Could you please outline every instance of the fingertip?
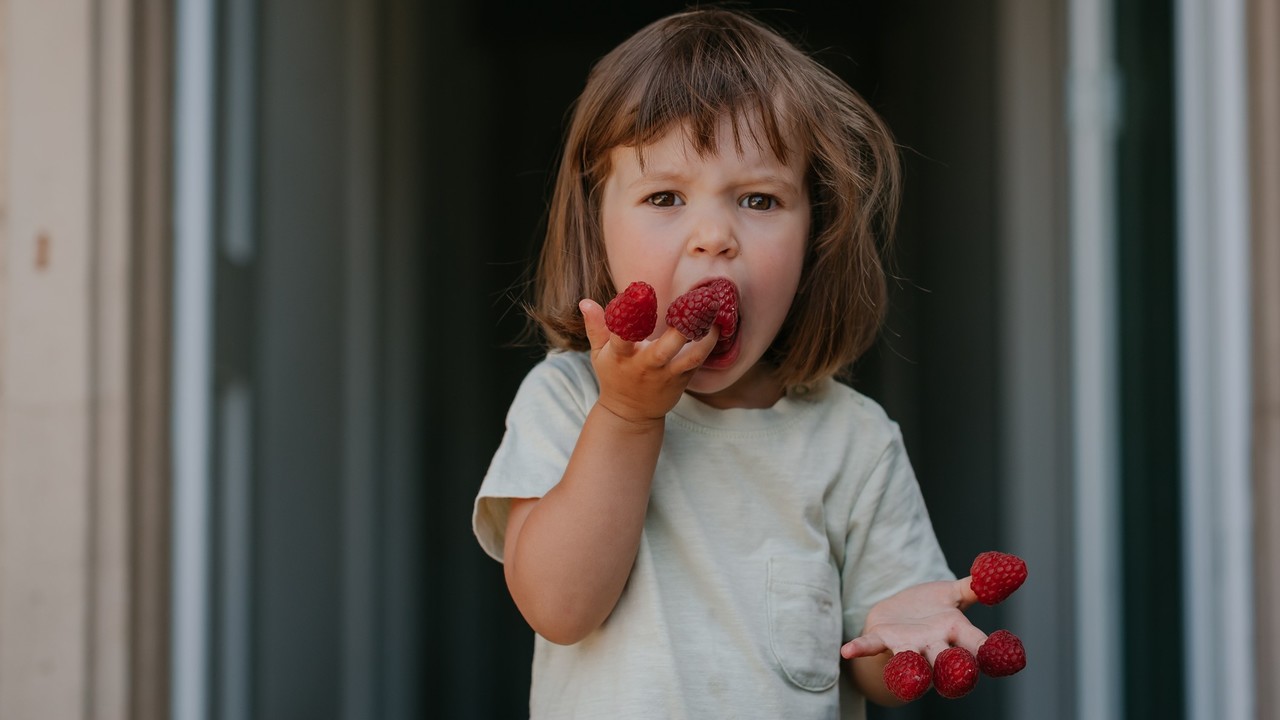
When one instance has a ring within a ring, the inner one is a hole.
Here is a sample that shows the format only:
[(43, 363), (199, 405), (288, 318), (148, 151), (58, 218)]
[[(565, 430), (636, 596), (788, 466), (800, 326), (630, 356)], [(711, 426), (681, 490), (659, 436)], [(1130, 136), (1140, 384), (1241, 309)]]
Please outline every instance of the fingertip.
[(712, 332), (697, 340), (689, 340), (675, 331), (681, 339), (681, 347), (674, 348), (678, 350), (687, 345), (687, 349), (684, 350), (680, 364), (684, 371), (692, 371), (701, 367), (706, 361), (714, 350), (718, 337), (718, 328), (713, 328)]
[(877, 634), (869, 636), (860, 636), (849, 641), (841, 647), (841, 655), (846, 659), (852, 659), (876, 655), (891, 650)]
[(975, 626), (971, 625), (964, 629), (958, 640), (957, 644), (964, 647), (976, 656), (982, 645), (986, 642), (988, 635), (983, 631)]
[(709, 356), (713, 351), (720, 338), (719, 327), (713, 325), (711, 331), (703, 338), (698, 341), (700, 349), (705, 351), (705, 355)]
[(578, 306), (583, 318), (584, 329), (587, 335), (588, 340), (593, 349), (598, 349), (610, 340), (610, 333), (607, 327), (603, 310), (598, 303), (588, 298), (580, 300)]
[(652, 346), (655, 360), (661, 364), (669, 363), (689, 341), (676, 329), (669, 327), (653, 342)]
[(960, 609), (965, 609), (977, 603), (978, 597), (972, 588), (972, 575), (955, 580), (955, 586), (959, 592), (960, 596)]

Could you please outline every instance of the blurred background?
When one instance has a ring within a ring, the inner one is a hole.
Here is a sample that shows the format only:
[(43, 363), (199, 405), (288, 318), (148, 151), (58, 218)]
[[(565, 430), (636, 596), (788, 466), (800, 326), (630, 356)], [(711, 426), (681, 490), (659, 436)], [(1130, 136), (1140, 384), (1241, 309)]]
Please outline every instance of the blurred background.
[[(198, 720), (512, 718), (526, 716), (532, 635), (507, 596), (500, 566), (482, 554), (470, 531), (471, 508), (516, 387), (542, 351), (516, 342), (525, 322), (519, 305), (537, 248), (567, 112), (593, 62), (640, 27), (687, 4), (430, 0), (0, 0), (0, 717)], [(980, 628), (1011, 628), (1027, 645), (1029, 668), (953, 702), (935, 696), (872, 718), (1280, 718), (1280, 532), (1280, 3), (1276, 0), (1008, 0), (870, 2), (740, 2), (837, 71), (887, 119), (902, 148), (906, 194), (893, 255), (892, 304), (882, 341), (858, 363), (854, 385), (883, 404), (902, 429), (945, 553), (959, 575), (979, 551), (998, 548), (1027, 558), (1031, 579), (1008, 603), (970, 613)]]

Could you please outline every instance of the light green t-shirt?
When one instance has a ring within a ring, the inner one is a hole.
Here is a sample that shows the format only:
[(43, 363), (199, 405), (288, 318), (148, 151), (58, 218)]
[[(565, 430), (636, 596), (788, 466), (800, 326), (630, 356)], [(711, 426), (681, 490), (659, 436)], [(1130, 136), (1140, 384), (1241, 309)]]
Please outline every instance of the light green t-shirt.
[[(874, 401), (833, 380), (801, 393), (791, 393), (769, 409), (715, 409), (686, 394), (669, 414), (638, 554), (625, 590), (607, 621), (583, 641), (565, 647), (536, 636), (529, 712), (533, 718), (863, 718), (865, 703), (841, 670), (840, 645), (859, 634), (871, 604), (920, 582), (954, 578), (942, 555), (897, 427)], [(501, 562), (509, 499), (541, 497), (561, 479), (587, 413), (598, 396), (598, 385), (586, 353), (552, 353), (528, 374), (509, 409), (506, 433), (480, 489), (473, 515), (474, 532), (487, 553)]]

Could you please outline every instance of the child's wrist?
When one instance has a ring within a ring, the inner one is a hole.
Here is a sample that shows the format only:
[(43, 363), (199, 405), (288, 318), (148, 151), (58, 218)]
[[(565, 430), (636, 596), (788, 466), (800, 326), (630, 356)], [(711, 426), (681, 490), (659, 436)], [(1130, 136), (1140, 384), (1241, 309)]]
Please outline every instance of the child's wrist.
[(628, 408), (623, 404), (611, 403), (602, 398), (596, 402), (596, 406), (610, 426), (617, 430), (631, 434), (649, 434), (655, 431), (661, 432), (665, 427), (665, 413), (655, 417), (649, 415), (637, 409)]

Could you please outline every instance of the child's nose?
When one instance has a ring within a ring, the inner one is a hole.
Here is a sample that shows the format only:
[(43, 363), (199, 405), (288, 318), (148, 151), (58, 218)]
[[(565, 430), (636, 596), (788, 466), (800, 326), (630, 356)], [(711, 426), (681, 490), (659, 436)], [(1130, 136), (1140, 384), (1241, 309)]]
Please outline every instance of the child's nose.
[(699, 219), (691, 234), (689, 245), (690, 254), (698, 255), (725, 256), (731, 258), (736, 256), (739, 248), (737, 238), (731, 220), (727, 217), (713, 213), (708, 213)]

